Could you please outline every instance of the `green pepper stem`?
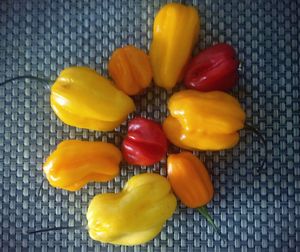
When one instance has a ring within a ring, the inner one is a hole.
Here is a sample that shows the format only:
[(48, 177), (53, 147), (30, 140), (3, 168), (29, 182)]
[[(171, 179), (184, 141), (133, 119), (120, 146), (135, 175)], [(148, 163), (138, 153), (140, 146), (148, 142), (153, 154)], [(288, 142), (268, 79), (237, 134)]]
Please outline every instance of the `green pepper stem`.
[(213, 219), (209, 213), (206, 206), (201, 206), (203, 207), (199, 207), (198, 210), (200, 213), (213, 228), (219, 235), (222, 239), (222, 235), (219, 228), (216, 225), (213, 220)]
[(265, 138), (261, 132), (256, 128), (252, 125), (245, 123), (245, 125), (244, 129), (247, 130), (248, 130), (252, 132), (256, 135), (257, 135), (260, 140), (263, 144), (265, 149), (265, 154), (263, 159), (260, 165), (257, 169), (258, 170), (263, 169), (267, 162), (267, 142)]
[(48, 228), (35, 230), (29, 231), (27, 233), (28, 235), (33, 234), (41, 233), (45, 232), (54, 231), (58, 231), (68, 229), (68, 230), (71, 229), (78, 229), (85, 228), (85, 226), (81, 225), (77, 225), (79, 226), (66, 226), (58, 227)]
[(25, 79), (31, 79), (36, 80), (42, 82), (49, 83), (52, 81), (50, 80), (34, 76), (29, 75), (25, 75), (23, 76), (13, 77), (13, 78), (3, 81), (5, 82), (0, 83), (0, 86), (2, 86), (10, 82), (12, 82), (16, 80)]
[(46, 181), (46, 180), (44, 177), (43, 180), (42, 180), (40, 185), (37, 191), (37, 196), (40, 196), (43, 186)]

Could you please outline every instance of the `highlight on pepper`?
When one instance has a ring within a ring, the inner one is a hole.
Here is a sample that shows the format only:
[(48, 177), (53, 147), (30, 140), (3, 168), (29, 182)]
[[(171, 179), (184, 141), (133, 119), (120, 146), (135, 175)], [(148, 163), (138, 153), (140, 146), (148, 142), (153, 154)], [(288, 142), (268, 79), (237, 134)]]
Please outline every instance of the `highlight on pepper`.
[(98, 195), (93, 198), (89, 205), (87, 213), (88, 227), (89, 233), (91, 238), (100, 242), (121, 245), (137, 245), (145, 243), (153, 239), (162, 229), (167, 219), (171, 217), (175, 210), (177, 205), (176, 198), (172, 192), (170, 184), (166, 178), (157, 174), (149, 173), (132, 176), (125, 185), (123, 189), (120, 193), (107, 193)]
[(58, 145), (57, 148), (47, 159), (43, 166), (43, 170), (49, 183), (54, 187), (70, 191), (74, 191), (78, 190), (88, 183), (91, 182), (99, 182), (110, 181), (118, 175), (120, 171), (119, 165), (122, 159), (122, 155), (119, 149), (112, 144), (104, 142), (92, 142), (76, 140), (65, 140)]
[(109, 61), (108, 68), (109, 74), (114, 81), (116, 86), (125, 93), (129, 95), (135, 95), (142, 92), (145, 89), (151, 84), (152, 76), (152, 70), (149, 58), (147, 54), (140, 49), (130, 45), (123, 47), (118, 49), (114, 51)]
[(95, 71), (86, 67), (70, 67), (63, 70), (51, 88), (51, 93), (50, 100), (51, 106), (56, 115), (65, 123), (72, 126), (93, 130), (107, 131), (112, 130), (119, 126), (127, 118), (128, 114), (135, 110), (135, 106), (132, 99), (114, 86), (112, 82), (103, 77)]
[(226, 93), (221, 91), (201, 92), (194, 90), (185, 90), (173, 94), (168, 103), (168, 107), (171, 115), (164, 121), (163, 126), (164, 131), (168, 139), (175, 145), (184, 149), (207, 150), (221, 150), (231, 148), (237, 144), (239, 140), (239, 135), (238, 131), (244, 128), (245, 120), (245, 112), (237, 99)]

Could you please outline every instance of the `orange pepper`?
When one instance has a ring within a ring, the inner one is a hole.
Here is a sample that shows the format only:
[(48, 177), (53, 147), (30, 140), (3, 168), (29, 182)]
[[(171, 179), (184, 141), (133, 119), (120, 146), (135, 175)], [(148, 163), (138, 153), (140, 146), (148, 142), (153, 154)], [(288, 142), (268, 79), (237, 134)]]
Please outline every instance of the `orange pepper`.
[(212, 218), (208, 212), (205, 206), (207, 204), (212, 200), (214, 192), (213, 186), (208, 172), (201, 160), (189, 152), (182, 152), (178, 154), (171, 154), (168, 158), (167, 163), (167, 167), (168, 179), (170, 183), (173, 190), (179, 199), (187, 206), (191, 208), (198, 208), (199, 211), (204, 217), (213, 227), (219, 234), (219, 231), (217, 227), (214, 223)]
[(209, 175), (207, 170), (202, 162), (195, 156), (189, 152), (182, 152), (178, 154), (173, 154), (168, 157), (168, 178), (175, 193), (184, 204), (189, 207), (194, 208), (204, 206), (212, 200), (214, 191), (212, 183)]
[(114, 81), (117, 87), (124, 92), (129, 95), (135, 95), (139, 93), (150, 85), (152, 77), (152, 71), (149, 56), (141, 50), (133, 46), (128, 45), (122, 48), (117, 49), (112, 55), (108, 65), (109, 76), (110, 75)]
[(112, 144), (103, 142), (93, 142), (74, 140), (65, 140), (58, 145), (56, 150), (48, 157), (43, 167), (43, 170), (50, 184), (55, 187), (71, 191), (77, 191), (89, 182), (102, 182), (111, 180), (119, 174), (119, 164), (122, 160), (122, 156), (120, 150)]

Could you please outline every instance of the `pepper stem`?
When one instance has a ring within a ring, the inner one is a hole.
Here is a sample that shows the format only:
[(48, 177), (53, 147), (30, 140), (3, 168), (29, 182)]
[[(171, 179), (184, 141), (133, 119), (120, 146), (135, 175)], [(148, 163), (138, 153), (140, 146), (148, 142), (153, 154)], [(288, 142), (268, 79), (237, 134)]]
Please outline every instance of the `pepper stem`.
[(31, 79), (36, 80), (42, 82), (49, 83), (52, 81), (50, 80), (34, 76), (29, 75), (25, 75), (23, 76), (13, 77), (13, 78), (3, 81), (5, 82), (0, 83), (0, 86), (2, 86), (10, 82), (12, 82), (16, 80), (25, 79)]
[(201, 206), (203, 207), (199, 207), (198, 210), (200, 213), (213, 228), (219, 235), (222, 239), (222, 235), (219, 229), (214, 222), (213, 219), (209, 213), (206, 206)]
[(259, 130), (252, 125), (245, 123), (245, 125), (244, 129), (247, 130), (251, 131), (253, 133), (258, 136), (258, 137), (263, 144), (265, 149), (265, 154), (260, 166), (256, 169), (258, 170), (263, 169), (267, 162), (267, 153), (266, 155), (267, 149), (267, 142), (265, 138)]
[(45, 232), (54, 231), (58, 231), (68, 229), (78, 229), (85, 228), (85, 226), (81, 225), (77, 225), (79, 226), (70, 226), (56, 227), (41, 229), (29, 231), (27, 233), (28, 235), (33, 234), (41, 233)]
[(37, 196), (40, 196), (43, 186), (46, 181), (46, 180), (44, 177), (43, 180), (42, 180), (40, 185), (37, 191)]

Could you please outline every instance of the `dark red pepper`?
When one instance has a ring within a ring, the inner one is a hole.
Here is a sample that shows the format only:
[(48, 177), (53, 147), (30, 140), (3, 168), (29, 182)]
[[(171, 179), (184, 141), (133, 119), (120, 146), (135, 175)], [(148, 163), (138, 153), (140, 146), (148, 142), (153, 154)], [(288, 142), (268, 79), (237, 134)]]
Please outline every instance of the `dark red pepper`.
[(127, 135), (123, 141), (122, 146), (122, 151), (124, 159), (130, 164), (141, 165), (151, 165), (161, 160), (165, 155), (167, 151), (168, 143), (164, 133), (160, 124), (157, 123), (152, 120), (138, 117), (129, 122), (128, 131)]
[(216, 90), (227, 91), (237, 84), (238, 78), (238, 71), (239, 61), (236, 54), (234, 48), (230, 45), (224, 43), (220, 43), (210, 47), (202, 51), (189, 62), (187, 66), (185, 71), (184, 82), (186, 87), (196, 89), (200, 91), (211, 91)]

